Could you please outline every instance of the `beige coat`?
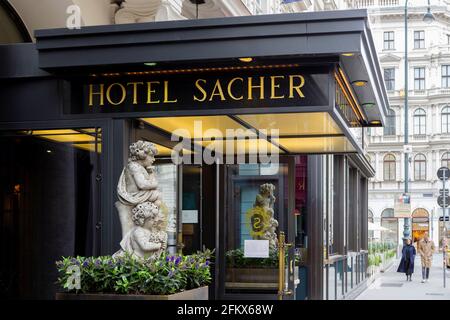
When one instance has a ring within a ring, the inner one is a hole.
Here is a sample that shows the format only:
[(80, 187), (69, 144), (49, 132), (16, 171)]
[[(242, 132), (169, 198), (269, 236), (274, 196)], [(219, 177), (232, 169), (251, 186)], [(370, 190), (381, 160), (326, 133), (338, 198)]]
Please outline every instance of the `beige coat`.
[(435, 252), (435, 246), (433, 241), (431, 240), (426, 241), (422, 238), (418, 243), (417, 247), (417, 251), (421, 258), (422, 267), (431, 268), (432, 261), (434, 250)]

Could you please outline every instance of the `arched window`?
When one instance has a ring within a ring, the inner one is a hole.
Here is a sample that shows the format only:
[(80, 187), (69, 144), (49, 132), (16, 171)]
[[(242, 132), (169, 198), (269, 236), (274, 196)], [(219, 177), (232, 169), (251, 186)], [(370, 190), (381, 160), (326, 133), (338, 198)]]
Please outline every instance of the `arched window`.
[(426, 133), (426, 113), (424, 109), (420, 108), (414, 112), (413, 124), (414, 126), (414, 135), (425, 135)]
[(450, 152), (445, 152), (447, 153), (444, 153), (441, 159), (441, 166), (450, 168)]
[(395, 135), (396, 133), (396, 118), (395, 111), (391, 109), (388, 109), (388, 113), (386, 119), (386, 123), (384, 129), (384, 135)]
[(425, 155), (421, 154), (417, 154), (414, 159), (414, 179), (418, 181), (425, 180), (426, 180), (426, 159)]
[(372, 210), (369, 209), (368, 212), (368, 222), (373, 223), (374, 223), (374, 216)]
[[(370, 210), (368, 210), (368, 222), (373, 224), (374, 222), (373, 212)], [(373, 239), (374, 237), (374, 231), (369, 229), (368, 236), (369, 234), (369, 239)]]
[(441, 116), (441, 129), (442, 133), (450, 133), (450, 107), (447, 106), (442, 109)]
[(430, 231), (429, 230), (430, 224), (429, 218), (429, 214), (427, 210), (422, 208), (418, 208), (413, 211), (412, 216), (412, 226), (413, 242), (416, 242), (423, 238), (425, 233)]
[(394, 181), (396, 178), (396, 159), (394, 155), (390, 154), (389, 154), (384, 157), (383, 163), (384, 171), (384, 180), (389, 181)]
[(394, 217), (394, 209), (390, 208), (388, 208), (383, 211), (381, 215), (381, 225), (382, 227), (388, 229), (381, 232), (381, 237), (382, 241), (392, 242), (396, 244), (398, 243), (398, 219)]

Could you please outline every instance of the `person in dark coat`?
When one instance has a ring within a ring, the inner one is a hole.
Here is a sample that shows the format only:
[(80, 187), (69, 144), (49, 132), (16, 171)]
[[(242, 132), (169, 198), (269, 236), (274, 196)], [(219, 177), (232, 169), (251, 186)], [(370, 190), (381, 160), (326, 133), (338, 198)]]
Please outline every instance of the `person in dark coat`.
[(410, 239), (406, 239), (406, 243), (403, 247), (402, 252), (402, 257), (397, 272), (405, 273), (407, 277), (407, 281), (412, 281), (411, 277), (413, 272), (414, 272), (414, 262), (416, 254), (416, 250), (414, 246), (412, 244)]

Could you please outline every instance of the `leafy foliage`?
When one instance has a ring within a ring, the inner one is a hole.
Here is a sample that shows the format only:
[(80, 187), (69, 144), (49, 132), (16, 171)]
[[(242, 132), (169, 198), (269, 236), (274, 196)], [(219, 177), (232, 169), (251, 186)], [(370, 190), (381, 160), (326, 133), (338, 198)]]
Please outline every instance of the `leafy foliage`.
[(378, 242), (374, 243), (370, 243), (369, 246), (368, 266), (380, 266), (384, 262), (388, 261), (396, 256), (396, 247), (395, 243), (391, 242)]
[[(210, 262), (212, 253), (210, 250), (187, 256), (177, 256), (163, 255), (157, 260), (140, 260), (128, 255), (120, 258), (114, 258), (110, 256), (92, 257), (64, 257), (56, 263), (59, 274), (57, 283), (68, 292), (85, 293), (143, 294), (152, 295), (167, 295), (208, 285), (211, 283)], [(69, 284), (74, 274), (72, 270), (74, 265), (80, 269), (80, 290), (69, 289)]]

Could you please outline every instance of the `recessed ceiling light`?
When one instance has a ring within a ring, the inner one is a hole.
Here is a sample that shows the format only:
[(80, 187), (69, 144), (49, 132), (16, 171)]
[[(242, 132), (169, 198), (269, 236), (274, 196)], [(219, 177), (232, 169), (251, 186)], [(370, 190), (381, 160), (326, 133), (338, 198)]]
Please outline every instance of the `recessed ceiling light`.
[(242, 62), (248, 63), (253, 61), (253, 58), (249, 57), (243, 57), (238, 59)]
[(368, 81), (364, 80), (358, 80), (354, 81), (351, 83), (358, 87), (363, 87), (367, 85)]
[(342, 56), (351, 57), (355, 55), (354, 53), (343, 53)]
[(377, 125), (381, 124), (381, 121), (377, 120), (374, 120), (369, 123), (373, 125)]
[(143, 64), (146, 66), (155, 66), (158, 64), (154, 62), (148, 62)]
[(51, 154), (53, 152), (50, 150), (46, 150), (47, 153)]

